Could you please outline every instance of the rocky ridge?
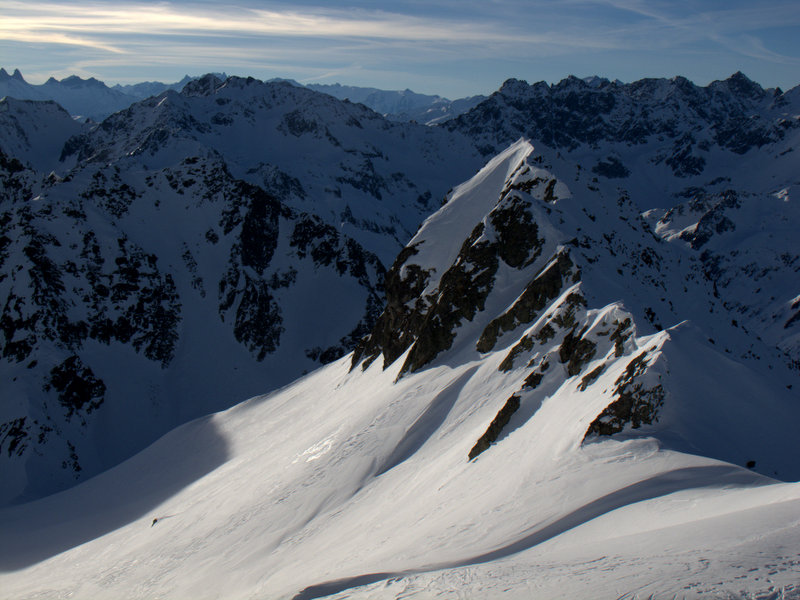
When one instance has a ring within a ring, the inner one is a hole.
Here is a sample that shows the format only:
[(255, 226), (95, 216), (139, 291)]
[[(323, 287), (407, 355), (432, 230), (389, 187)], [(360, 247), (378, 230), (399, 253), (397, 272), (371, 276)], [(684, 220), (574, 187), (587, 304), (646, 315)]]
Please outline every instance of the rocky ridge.
[[(386, 275), (387, 306), (372, 332), (353, 353), (352, 369), (369, 369), (378, 358), (384, 370), (399, 360), (398, 377), (443, 365), (460, 365), (493, 360), (507, 379), (504, 388), (513, 390), (467, 456), (472, 460), (534, 415), (546, 399), (578, 392), (596, 407), (583, 426), (583, 440), (622, 433), (659, 436), (665, 443), (743, 465), (751, 459), (772, 476), (794, 477), (796, 473), (782, 456), (765, 448), (721, 452), (717, 439), (706, 443), (691, 430), (698, 421), (711, 426), (726, 398), (711, 386), (687, 391), (683, 382), (697, 376), (676, 354), (692, 354), (691, 344), (705, 345), (731, 379), (739, 366), (763, 383), (772, 380), (769, 401), (749, 396), (744, 410), (754, 418), (768, 403), (775, 411), (765, 419), (775, 426), (777, 417), (798, 410), (796, 391), (800, 374), (793, 350), (797, 335), (790, 306), (796, 292), (789, 281), (779, 282), (774, 277), (795, 272), (800, 250), (793, 238), (781, 238), (782, 225), (770, 227), (768, 235), (733, 195), (678, 207), (658, 220), (653, 212), (641, 217), (632, 199), (622, 192), (615, 198), (567, 185), (541, 166), (540, 157), (528, 141), (519, 141), (487, 164), (471, 181), (454, 189), (444, 207), (426, 221)], [(753, 249), (753, 235), (773, 236), (779, 244), (757, 275), (746, 269), (762, 256)], [(667, 233), (678, 214), (695, 223), (675, 236)], [(793, 204), (785, 202), (783, 223), (797, 222)], [(754, 234), (725, 237), (735, 222)], [(719, 250), (702, 258), (694, 253), (706, 244)], [(461, 240), (450, 253), (443, 252), (444, 240)], [(765, 301), (762, 286), (776, 295)], [(706, 271), (716, 255), (717, 271)], [(712, 225), (730, 219), (728, 228)]]

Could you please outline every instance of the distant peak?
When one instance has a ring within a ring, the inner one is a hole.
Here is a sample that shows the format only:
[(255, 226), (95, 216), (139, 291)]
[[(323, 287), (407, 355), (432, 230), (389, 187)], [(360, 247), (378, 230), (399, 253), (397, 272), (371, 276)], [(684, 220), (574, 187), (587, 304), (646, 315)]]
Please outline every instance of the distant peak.
[(190, 81), (183, 87), (182, 94), (186, 96), (206, 96), (211, 94), (224, 82), (215, 75), (210, 73), (197, 79)]
[(583, 79), (581, 79), (573, 75), (569, 75), (568, 77), (562, 80), (553, 87), (556, 89), (561, 89), (574, 88), (585, 89), (590, 87), (588, 83)]
[(105, 84), (93, 77), (87, 79), (83, 79), (76, 75), (72, 75), (61, 80), (60, 83), (66, 86), (75, 88), (80, 87), (105, 87)]
[(509, 94), (514, 94), (522, 92), (526, 90), (530, 87), (526, 81), (513, 78), (510, 78), (504, 82), (499, 90), (500, 93)]
[(749, 83), (753, 83), (751, 79), (746, 76), (742, 71), (738, 70), (729, 77), (729, 81), (740, 81)]
[(4, 68), (0, 68), (0, 80), (13, 79), (23, 82), (25, 81), (19, 69), (15, 69), (11, 76)]
[(753, 81), (740, 71), (737, 71), (727, 79), (728, 86), (731, 91), (738, 94), (753, 97), (758, 97), (764, 94), (763, 88), (758, 84)]

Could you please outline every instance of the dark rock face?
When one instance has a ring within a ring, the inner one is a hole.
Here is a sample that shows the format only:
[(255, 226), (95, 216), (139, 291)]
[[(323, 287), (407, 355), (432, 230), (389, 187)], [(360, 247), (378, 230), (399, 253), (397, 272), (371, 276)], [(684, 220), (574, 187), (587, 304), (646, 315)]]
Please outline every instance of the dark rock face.
[(577, 333), (577, 328), (573, 328), (565, 337), (559, 349), (559, 357), (561, 362), (566, 364), (568, 376), (574, 376), (581, 372), (584, 366), (591, 361), (595, 354), (596, 350), (596, 344), (590, 340), (584, 337), (585, 329)]
[(490, 447), (497, 439), (510, 420), (512, 416), (520, 407), (520, 398), (516, 395), (511, 395), (493, 420), (486, 432), (482, 435), (470, 451), (467, 458), (471, 460), (475, 458)]
[(593, 434), (608, 436), (622, 431), (629, 424), (633, 429), (637, 429), (644, 425), (651, 424), (658, 420), (658, 413), (665, 399), (665, 392), (662, 385), (658, 384), (646, 387), (644, 383), (638, 380), (644, 373), (648, 365), (647, 352), (642, 352), (630, 361), (625, 371), (615, 382), (615, 388), (613, 393), (617, 398), (592, 422), (587, 431), (586, 436)]
[(607, 178), (609, 179), (624, 178), (629, 176), (630, 172), (618, 158), (611, 156), (605, 160), (601, 160), (592, 168), (592, 172)]
[[(383, 302), (382, 278), (385, 270), (378, 257), (316, 216), (292, 209), (264, 188), (234, 178), (219, 158), (186, 157), (181, 163), (140, 174), (140, 169), (124, 162), (99, 167), (95, 162), (76, 169), (64, 181), (47, 182), (12, 159), (0, 160), (0, 182), (4, 186), (0, 214), (0, 353), (4, 362), (38, 383), (34, 409), (19, 404), (0, 425), (0, 447), (5, 458), (24, 461), (37, 452), (52, 455), (54, 489), (74, 482), (74, 475), (94, 472), (86, 457), (94, 453), (89, 441), (98, 415), (125, 396), (118, 373), (108, 379), (109, 365), (98, 365), (98, 343), (110, 354), (121, 352), (133, 375), (152, 364), (165, 373), (174, 367), (177, 349), (186, 338), (186, 326), (196, 329), (204, 324), (186, 323), (186, 311), (215, 316), (228, 327), (232, 338), (249, 351), (254, 361), (263, 361), (281, 348), (287, 325), (279, 295), (291, 292), (301, 270), (326, 270), (342, 278), (354, 301), (363, 302), (363, 314), (343, 328), (337, 339), (322, 345), (315, 339), (297, 341), (298, 360), (319, 364), (332, 361), (349, 352), (374, 325)], [(171, 239), (161, 240), (149, 233), (150, 225), (177, 218), (169, 227)], [(299, 184), (273, 171), (271, 180), (297, 193)], [(42, 199), (30, 202), (38, 192)]]
[(498, 336), (504, 332), (511, 331), (520, 325), (533, 322), (539, 313), (547, 304), (551, 300), (557, 297), (566, 282), (577, 277), (577, 273), (573, 274), (572, 269), (573, 265), (568, 252), (564, 251), (558, 254), (557, 258), (528, 284), (519, 299), (504, 313), (491, 321), (482, 334), (476, 346), (478, 351), (484, 353), (494, 349)]
[(420, 298), (430, 275), (417, 265), (406, 265), (404, 276), (402, 271), (407, 260), (418, 251), (412, 246), (407, 246), (400, 253), (385, 277), (386, 307), (378, 318), (371, 333), (358, 343), (355, 349), (352, 364), (353, 368), (365, 356), (364, 369), (383, 353), (385, 367), (393, 363), (414, 341), (414, 332), (418, 330), (421, 324), (422, 301)]
[(465, 241), (455, 262), (442, 276), (439, 287), (439, 295), (427, 311), (417, 334), (415, 343), (402, 370), (414, 372), (434, 359), (440, 352), (449, 348), (455, 337), (455, 329), (462, 320), (472, 320), (478, 311), (483, 310), (485, 301), (491, 290), (498, 264), (498, 247), (490, 242), (480, 241), (484, 228), (481, 223), (473, 231), (469, 238)]
[[(711, 195), (700, 193), (689, 203), (689, 209), (695, 212), (704, 212), (694, 231), (681, 233), (681, 239), (689, 243), (694, 250), (698, 250), (706, 244), (714, 234), (718, 234), (735, 230), (735, 225), (725, 213), (730, 210), (741, 206), (737, 193), (731, 189), (720, 194)], [(670, 210), (664, 218), (670, 218)]]
[(280, 309), (271, 294), (271, 282), (250, 274), (262, 276), (270, 263), (276, 248), (281, 206), (279, 202), (259, 188), (240, 182), (234, 191), (233, 202), (224, 213), (220, 225), (226, 235), (238, 229), (238, 241), (232, 245), (228, 271), (219, 284), (219, 316), (224, 320), (228, 312), (235, 306), (233, 331), (237, 340), (246, 346), (260, 361), (277, 349), (283, 329)]
[(102, 380), (98, 379), (89, 367), (84, 366), (79, 357), (73, 355), (51, 370), (49, 379), (45, 386), (46, 391), (53, 390), (57, 392), (60, 404), (66, 409), (68, 419), (81, 410), (88, 414), (102, 405), (106, 391), (106, 387)]
[[(455, 261), (440, 277), (436, 291), (426, 295), (422, 294), (432, 277), (423, 267), (412, 262), (416, 249), (411, 245), (403, 251), (386, 277), (387, 308), (379, 318), (373, 332), (357, 348), (352, 361), (353, 367), (366, 357), (364, 368), (382, 353), (385, 368), (410, 347), (410, 351), (401, 372), (414, 372), (428, 364), (442, 352), (450, 348), (455, 338), (457, 329), (463, 321), (472, 321), (477, 313), (484, 309), (486, 299), (493, 288), (495, 275), (501, 262), (515, 269), (521, 269), (530, 264), (540, 255), (544, 241), (538, 237), (538, 229), (530, 209), (531, 205), (512, 187), (508, 187), (486, 221), (477, 224), (463, 244)], [(521, 305), (519, 312), (527, 310)]]

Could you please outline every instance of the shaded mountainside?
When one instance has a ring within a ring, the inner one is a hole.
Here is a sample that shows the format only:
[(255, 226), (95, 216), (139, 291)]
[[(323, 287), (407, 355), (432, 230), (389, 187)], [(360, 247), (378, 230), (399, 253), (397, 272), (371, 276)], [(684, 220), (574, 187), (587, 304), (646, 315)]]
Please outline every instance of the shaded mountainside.
[(60, 162), (62, 150), (67, 140), (87, 130), (89, 126), (77, 122), (60, 106), (52, 101), (19, 100), (7, 97), (0, 100), (0, 151), (9, 157), (13, 157), (21, 161), (29, 168), (46, 173), (64, 168)]
[(479, 159), (462, 137), (420, 126), (392, 124), (365, 108), (289, 85), (210, 76), (187, 85), (182, 95), (172, 91), (130, 107), (92, 128), (69, 129), (70, 118), (53, 103), (3, 101), (0, 122), (11, 134), (2, 143), (1, 289), (0, 342), (4, 386), (0, 430), (4, 501), (47, 494), (117, 463), (176, 425), (287, 382), (346, 353), (370, 330), (383, 305), (384, 266), (453, 183), (473, 171)]

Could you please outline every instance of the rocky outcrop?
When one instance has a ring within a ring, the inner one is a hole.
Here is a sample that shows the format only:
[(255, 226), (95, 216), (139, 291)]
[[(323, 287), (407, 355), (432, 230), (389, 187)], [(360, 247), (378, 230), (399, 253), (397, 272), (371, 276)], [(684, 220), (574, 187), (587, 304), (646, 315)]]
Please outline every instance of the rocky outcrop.
[[(700, 87), (681, 77), (670, 79), (645, 79), (627, 84), (600, 79), (589, 82), (572, 76), (552, 86), (542, 82), (531, 84), (513, 79), (506, 81), (500, 89), (470, 111), (444, 124), (450, 130), (462, 132), (472, 137), (484, 154), (492, 156), (522, 136), (555, 149), (572, 151), (580, 147), (598, 149), (606, 143), (621, 149), (653, 143), (659, 148), (649, 157), (652, 164), (665, 163), (676, 177), (683, 178), (702, 173), (706, 167), (712, 145), (738, 155), (784, 140), (788, 132), (800, 127), (796, 119), (787, 118), (785, 107), (790, 97), (779, 90), (765, 90), (738, 71), (728, 79)], [(591, 170), (599, 176), (611, 179), (625, 179), (631, 171), (618, 156), (602, 156)]]

